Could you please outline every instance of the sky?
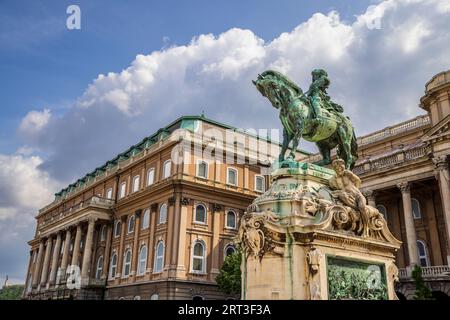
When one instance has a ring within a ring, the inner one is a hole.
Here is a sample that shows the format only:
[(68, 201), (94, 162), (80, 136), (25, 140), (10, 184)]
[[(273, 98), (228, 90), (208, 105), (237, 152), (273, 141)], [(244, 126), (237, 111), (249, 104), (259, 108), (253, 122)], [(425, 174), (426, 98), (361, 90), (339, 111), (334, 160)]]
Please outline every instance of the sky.
[[(207, 117), (241, 128), (280, 128), (278, 114), (250, 83), (263, 70), (274, 69), (285, 73), (306, 91), (310, 83), (310, 71), (316, 67), (328, 70), (331, 81), (329, 92), (333, 100), (342, 105), (354, 124), (357, 135), (363, 135), (424, 113), (418, 106), (426, 82), (436, 73), (449, 69), (450, 43), (450, 0), (371, 0), (271, 1), (257, 0), (201, 1), (41, 1), (1, 0), (0, 6), (0, 283), (7, 274), (13, 282), (24, 282), (29, 252), (26, 242), (34, 237), (37, 210), (52, 201), (54, 193), (180, 116), (205, 113)], [(66, 25), (68, 5), (77, 4), (81, 11), (81, 30), (69, 30)], [(301, 147), (314, 151), (312, 146), (301, 143)]]

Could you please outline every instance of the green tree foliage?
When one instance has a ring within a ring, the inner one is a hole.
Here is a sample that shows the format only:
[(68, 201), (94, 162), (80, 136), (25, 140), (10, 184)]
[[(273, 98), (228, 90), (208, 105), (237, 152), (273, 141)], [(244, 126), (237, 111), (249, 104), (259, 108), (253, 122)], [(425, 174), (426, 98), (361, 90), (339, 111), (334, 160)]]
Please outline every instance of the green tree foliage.
[(0, 300), (19, 300), (21, 299), (24, 288), (24, 286), (22, 285), (11, 285), (9, 286), (3, 287), (0, 291)]
[(412, 273), (412, 277), (414, 281), (416, 289), (414, 299), (417, 300), (429, 300), (433, 299), (431, 291), (426, 285), (424, 280), (422, 276), (422, 270), (420, 266), (415, 266), (415, 267)]
[(241, 290), (241, 272), (240, 268), (242, 255), (240, 250), (236, 250), (234, 253), (226, 257), (223, 265), (218, 276), (216, 278), (216, 282), (219, 286), (219, 290), (227, 294), (240, 294)]

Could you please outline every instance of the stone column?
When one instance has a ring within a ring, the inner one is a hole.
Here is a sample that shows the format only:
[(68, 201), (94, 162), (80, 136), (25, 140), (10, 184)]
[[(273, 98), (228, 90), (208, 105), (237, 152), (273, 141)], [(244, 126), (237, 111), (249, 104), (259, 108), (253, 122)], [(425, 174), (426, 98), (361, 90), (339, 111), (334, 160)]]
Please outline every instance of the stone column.
[(150, 205), (150, 224), (149, 228), (150, 228), (148, 243), (149, 243), (148, 252), (148, 259), (147, 266), (149, 266), (149, 269), (153, 270), (155, 254), (155, 248), (156, 244), (155, 242), (156, 238), (155, 234), (157, 221), (156, 218), (159, 205), (158, 203), (154, 203)]
[(210, 248), (212, 258), (211, 277), (213, 281), (219, 272), (219, 260), (220, 252), (219, 247), (220, 233), (220, 227), (222, 206), (213, 203), (213, 229), (212, 248)]
[(52, 264), (50, 276), (49, 281), (49, 285), (54, 285), (56, 281), (56, 277), (57, 273), (58, 265), (60, 254), (62, 238), (61, 236), (61, 232), (58, 232), (55, 246), (52, 259)]
[(103, 265), (101, 278), (104, 279), (108, 278), (109, 270), (110, 253), (111, 249), (112, 233), (113, 223), (108, 223), (107, 228), (106, 242), (105, 247)]
[(180, 202), (179, 224), (178, 235), (178, 239), (177, 262), (177, 266), (176, 277), (179, 278), (185, 276), (186, 269), (185, 265), (186, 249), (186, 235), (188, 211), (189, 199), (183, 197)]
[(418, 257), (417, 240), (416, 233), (413, 216), (411, 200), (410, 189), (410, 184), (406, 182), (400, 183), (397, 186), (400, 190), (402, 194), (403, 206), (405, 224), (407, 240), (407, 245), (409, 260), (409, 266), (412, 267), (419, 264)]
[(120, 242), (118, 256), (118, 262), (117, 267), (116, 278), (119, 282), (121, 280), (119, 280), (122, 276), (123, 259), (124, 251), (124, 244), (126, 235), (127, 223), (126, 225), (127, 220), (125, 215), (120, 218), (121, 222), (120, 239)]
[(76, 234), (74, 242), (72, 257), (71, 265), (74, 266), (76, 265), (77, 267), (79, 264), (79, 260), (80, 244), (81, 240), (82, 232), (81, 224), (78, 224), (76, 228)]
[(167, 216), (167, 237), (165, 250), (164, 255), (164, 269), (170, 270), (171, 272), (172, 268), (171, 262), (172, 245), (175, 239), (174, 238), (174, 225), (175, 221), (174, 216), (175, 218), (174, 210), (175, 200), (175, 196), (173, 196), (168, 199)]
[(138, 258), (139, 252), (139, 243), (140, 225), (140, 221), (142, 210), (140, 210), (142, 209), (136, 210), (135, 215), (134, 236), (133, 249), (132, 254), (131, 273), (131, 277), (133, 277), (134, 278), (137, 272)]
[(43, 266), (41, 278), (41, 286), (42, 288), (45, 284), (46, 285), (48, 277), (49, 265), (51, 254), (52, 245), (53, 239), (50, 237), (49, 237), (46, 242), (46, 249), (45, 253)]
[(448, 167), (447, 156), (440, 156), (432, 159), (435, 164), (435, 171), (439, 184), (442, 203), (443, 213), (446, 229), (446, 235), (447, 241), (446, 245), (447, 257), (447, 262), (450, 266), (450, 199), (449, 172)]
[(369, 206), (376, 207), (376, 205), (375, 194), (373, 190), (369, 190), (365, 192), (364, 193), (365, 198), (366, 196), (367, 202), (367, 203)]
[(90, 217), (88, 221), (88, 227), (86, 237), (86, 242), (84, 248), (83, 260), (82, 262), (81, 277), (82, 281), (87, 279), (89, 278), (89, 274), (92, 254), (93, 240), (95, 223), (96, 219), (92, 217)]
[(36, 263), (33, 274), (33, 284), (32, 282), (33, 288), (37, 287), (39, 283), (42, 260), (44, 248), (44, 241), (45, 240), (41, 239), (39, 246), (37, 258)]
[[(67, 228), (66, 233), (64, 245), (63, 254), (61, 262), (60, 276), (65, 278), (66, 271), (69, 258), (71, 241), (71, 232), (70, 228)], [(59, 279), (58, 283), (58, 285), (60, 281)]]

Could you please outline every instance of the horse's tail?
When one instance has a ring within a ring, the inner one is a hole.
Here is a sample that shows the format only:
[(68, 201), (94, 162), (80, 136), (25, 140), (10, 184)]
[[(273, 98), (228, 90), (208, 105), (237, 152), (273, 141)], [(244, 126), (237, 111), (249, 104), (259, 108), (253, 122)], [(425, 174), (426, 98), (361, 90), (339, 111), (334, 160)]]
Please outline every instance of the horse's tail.
[(351, 153), (353, 157), (353, 160), (351, 166), (351, 168), (352, 170), (358, 158), (357, 148), (358, 149), (357, 141), (354, 129), (353, 128), (353, 133), (351, 141)]

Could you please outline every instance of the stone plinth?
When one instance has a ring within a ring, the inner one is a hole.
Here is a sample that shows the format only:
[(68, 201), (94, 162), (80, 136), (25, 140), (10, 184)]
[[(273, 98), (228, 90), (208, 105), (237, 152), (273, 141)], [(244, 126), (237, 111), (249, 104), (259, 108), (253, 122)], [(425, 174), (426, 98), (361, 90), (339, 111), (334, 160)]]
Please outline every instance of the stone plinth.
[(241, 220), (239, 237), (244, 256), (242, 266), (242, 299), (396, 299), (394, 283), (398, 278), (398, 271), (394, 263), (394, 255), (401, 243), (392, 236), (383, 217), (377, 209), (367, 205), (364, 218), (359, 208), (346, 205), (339, 199), (345, 190), (330, 190), (329, 181), (334, 175), (334, 171), (309, 164), (299, 164), (298, 168), (285, 168), (275, 170), (272, 176), (273, 183), (270, 189), (260, 197), (255, 200)]

